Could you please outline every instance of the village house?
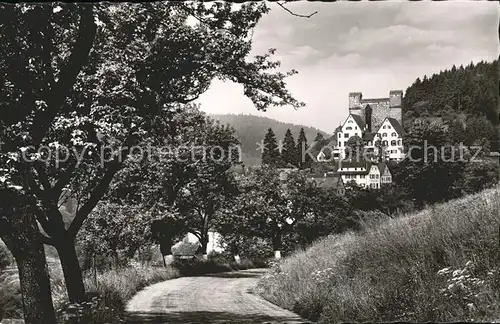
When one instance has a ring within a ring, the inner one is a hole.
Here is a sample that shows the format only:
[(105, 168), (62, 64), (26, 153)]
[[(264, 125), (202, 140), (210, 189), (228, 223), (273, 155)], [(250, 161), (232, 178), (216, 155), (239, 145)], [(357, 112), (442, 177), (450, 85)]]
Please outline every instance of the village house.
[(358, 161), (350, 159), (352, 160), (340, 160), (338, 168), (336, 173), (341, 177), (343, 183), (346, 184), (353, 182), (359, 187), (369, 189), (379, 189), (386, 185), (390, 185), (392, 182), (392, 175), (386, 163), (384, 162), (375, 163), (371, 161), (364, 160)]

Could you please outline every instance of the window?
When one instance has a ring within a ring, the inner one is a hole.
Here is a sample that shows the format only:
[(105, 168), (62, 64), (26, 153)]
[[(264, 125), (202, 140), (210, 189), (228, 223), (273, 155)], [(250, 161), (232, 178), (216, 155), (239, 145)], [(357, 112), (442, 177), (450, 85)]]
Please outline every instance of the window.
[(377, 179), (379, 179), (379, 174), (376, 174), (375, 177)]
[(353, 123), (353, 121), (351, 120), (349, 120), (348, 123)]
[(365, 179), (365, 175), (360, 175), (360, 179)]
[(395, 143), (397, 143), (396, 140), (392, 140), (391, 143), (392, 146), (398, 145)]
[(387, 133), (383, 133), (382, 136), (383, 137), (387, 137)]
[(340, 140), (338, 143), (339, 148), (340, 147), (342, 146), (342, 142)]
[(357, 126), (355, 126), (354, 129), (357, 130)]
[(388, 146), (388, 141), (386, 140), (385, 139), (382, 143), (382, 145), (387, 146)]
[(395, 132), (394, 132), (390, 135), (393, 137), (397, 137), (397, 133)]
[(349, 134), (347, 133), (345, 133), (344, 136), (344, 138), (349, 138)]
[(387, 125), (387, 129), (391, 129), (391, 126), (389, 125)]
[(348, 126), (347, 128), (346, 126), (346, 130), (352, 130), (352, 127)]
[(374, 183), (370, 184), (370, 188), (375, 189), (376, 188), (376, 184), (372, 184)]
[(398, 140), (398, 145), (401, 145), (401, 140)]
[(386, 129), (386, 128), (385, 124), (382, 128), (385, 129)]
[(375, 175), (371, 174), (370, 177), (370, 179), (375, 179)]

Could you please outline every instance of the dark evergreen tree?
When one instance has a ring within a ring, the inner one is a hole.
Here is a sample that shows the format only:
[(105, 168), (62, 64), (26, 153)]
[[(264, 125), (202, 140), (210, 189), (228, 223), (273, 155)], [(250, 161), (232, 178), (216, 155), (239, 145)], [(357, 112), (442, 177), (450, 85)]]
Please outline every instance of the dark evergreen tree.
[(312, 162), (312, 158), (311, 157), (307, 152), (309, 147), (307, 143), (307, 139), (303, 128), (301, 128), (298, 139), (297, 144), (297, 151), (298, 165), (300, 169), (305, 169), (310, 167)]
[(291, 132), (290, 129), (287, 129), (284, 139), (283, 145), (283, 149), (281, 153), (281, 158), (284, 164), (287, 165), (292, 164), (290, 165), (298, 166), (297, 160), (297, 154), (295, 141)]
[(264, 147), (262, 153), (262, 164), (270, 165), (272, 166), (279, 167), (282, 165), (282, 161), (276, 137), (272, 129), (273, 128), (269, 128), (265, 136), (264, 141)]
[[(475, 142), (483, 142), (493, 150), (500, 150), (498, 131), (491, 132), (492, 126), (498, 128), (500, 124), (497, 99), (498, 95), (498, 60), (491, 62), (482, 61), (475, 64), (471, 63), (466, 66), (461, 65), (457, 67), (453, 65), (451, 69), (442, 71), (429, 77), (425, 76), (421, 79), (417, 79), (406, 91), (404, 98), (404, 127), (409, 130), (415, 118), (426, 118), (441, 117), (442, 121), (458, 131), (457, 125), (452, 125), (457, 118), (467, 121), (464, 124), (465, 132), (468, 133), (467, 129), (477, 129), (477, 117), (481, 118), (481, 124), (485, 130), (478, 132), (474, 131), (471, 138), (470, 134), (466, 135), (468, 141)], [(474, 124), (471, 128), (468, 124)], [(484, 133), (488, 133), (486, 137)]]

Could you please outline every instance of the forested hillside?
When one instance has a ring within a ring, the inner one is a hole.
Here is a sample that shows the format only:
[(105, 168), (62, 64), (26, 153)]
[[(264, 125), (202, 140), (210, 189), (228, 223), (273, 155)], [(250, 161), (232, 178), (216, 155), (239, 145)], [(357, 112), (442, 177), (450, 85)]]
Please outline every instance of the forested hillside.
[(272, 128), (278, 140), (283, 140), (287, 129), (290, 129), (295, 140), (296, 140), (302, 127), (304, 130), (309, 144), (312, 142), (316, 136), (318, 132), (326, 136), (326, 133), (313, 127), (304, 126), (281, 122), (270, 118), (251, 115), (237, 114), (225, 114), (221, 115), (213, 115), (214, 118), (224, 123), (230, 124), (235, 130), (237, 136), (241, 142), (241, 144), (243, 155), (243, 162), (247, 165), (253, 165), (260, 164), (261, 156), (261, 152), (257, 150), (257, 144), (263, 139), (269, 128)]
[[(404, 120), (405, 128), (409, 127), (415, 118), (425, 118), (433, 120), (440, 120), (449, 125), (461, 125), (464, 131), (464, 135), (471, 144), (475, 141), (480, 141), (482, 137), (487, 137), (493, 150), (498, 148), (498, 134), (494, 127), (499, 125), (498, 98), (498, 90), (499, 79), (498, 60), (491, 62), (482, 61), (476, 64), (471, 63), (467, 66), (453, 67), (438, 74), (434, 74), (430, 77), (417, 78), (415, 82), (406, 90), (404, 98)], [(477, 129), (482, 129), (479, 133)]]

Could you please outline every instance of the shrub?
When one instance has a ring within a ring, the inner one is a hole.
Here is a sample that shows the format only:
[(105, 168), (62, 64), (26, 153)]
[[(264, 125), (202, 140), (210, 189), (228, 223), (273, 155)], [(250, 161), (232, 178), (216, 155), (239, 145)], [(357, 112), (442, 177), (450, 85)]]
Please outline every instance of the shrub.
[(498, 216), (500, 212), (500, 187), (428, 208), (420, 212), (368, 225), (360, 232), (350, 232), (321, 239), (308, 249), (283, 260), (259, 283), (258, 292), (267, 299), (287, 309), (294, 310), (311, 319), (318, 319), (322, 322), (397, 321), (494, 321), (500, 319), (500, 282), (498, 272), (500, 260), (499, 250)]
[(0, 275), (0, 322), (2, 317), (7, 318), (18, 318), (22, 317), (22, 304), (21, 293), (18, 276), (17, 274), (7, 273), (5, 272)]
[(0, 243), (0, 271), (13, 264), (13, 258), (10, 252), (1, 240)]

